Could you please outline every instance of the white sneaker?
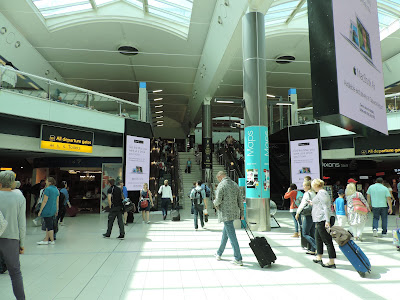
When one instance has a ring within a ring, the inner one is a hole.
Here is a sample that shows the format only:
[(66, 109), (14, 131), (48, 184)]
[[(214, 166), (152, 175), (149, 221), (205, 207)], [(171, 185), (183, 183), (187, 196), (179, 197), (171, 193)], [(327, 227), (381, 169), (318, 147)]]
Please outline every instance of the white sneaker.
[(147, 224), (150, 224), (150, 221), (147, 221)]
[(51, 245), (55, 245), (55, 241), (50, 241), (49, 244)]
[(214, 255), (217, 261), (221, 261), (221, 256), (216, 253)]
[(36, 219), (34, 219), (32, 220), (35, 226), (38, 226), (38, 223)]
[(243, 262), (240, 260), (241, 261), (235, 260), (234, 259), (231, 263), (234, 265), (243, 266)]
[(37, 245), (47, 245), (50, 243), (47, 241), (41, 241), (37, 242)]
[(379, 236), (378, 235), (377, 229), (373, 229), (373, 236), (375, 237)]

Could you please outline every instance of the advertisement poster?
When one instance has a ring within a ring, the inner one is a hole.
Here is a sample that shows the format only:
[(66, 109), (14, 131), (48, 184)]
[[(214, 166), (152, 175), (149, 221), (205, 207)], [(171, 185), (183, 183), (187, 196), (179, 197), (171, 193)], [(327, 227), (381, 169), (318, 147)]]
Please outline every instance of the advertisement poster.
[(335, 39), (335, 44), (337, 71), (339, 104), (340, 114), (385, 134), (388, 134), (385, 100), (380, 37), (378, 20), (377, 1), (332, 1)]
[(144, 183), (149, 184), (150, 168), (150, 139), (132, 136), (126, 136), (126, 154), (125, 165), (126, 169), (125, 178), (125, 184), (129, 192), (130, 191), (138, 191), (142, 188)]
[(270, 198), (269, 167), (269, 140), (267, 127), (263, 126), (250, 126), (245, 128), (245, 159), (246, 181), (246, 198)]
[(103, 163), (102, 166), (102, 184), (101, 189), (102, 193), (101, 200), (101, 204), (100, 211), (101, 211), (106, 207), (108, 206), (107, 193), (108, 189), (112, 186), (109, 183), (109, 179), (113, 178), (114, 179), (115, 179), (116, 184), (120, 181), (122, 180), (122, 176), (123, 172), (121, 163), (117, 164), (111, 163)]
[(302, 140), (290, 141), (290, 157), (291, 165), (292, 183), (295, 183), (300, 190), (303, 184), (304, 178), (305, 176), (309, 176), (313, 179), (320, 178), (320, 167), (319, 148), (318, 139), (308, 139)]

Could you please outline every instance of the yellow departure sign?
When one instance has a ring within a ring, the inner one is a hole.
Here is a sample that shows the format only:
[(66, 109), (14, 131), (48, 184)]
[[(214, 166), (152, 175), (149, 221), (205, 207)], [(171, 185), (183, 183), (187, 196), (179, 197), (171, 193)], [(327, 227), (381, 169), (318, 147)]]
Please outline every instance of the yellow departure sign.
[(93, 144), (94, 136), (93, 132), (89, 132), (72, 129), (53, 126), (47, 125), (42, 125), (41, 136), (41, 143), (40, 147), (43, 149), (57, 150), (64, 151), (86, 153), (92, 153), (93, 149)]

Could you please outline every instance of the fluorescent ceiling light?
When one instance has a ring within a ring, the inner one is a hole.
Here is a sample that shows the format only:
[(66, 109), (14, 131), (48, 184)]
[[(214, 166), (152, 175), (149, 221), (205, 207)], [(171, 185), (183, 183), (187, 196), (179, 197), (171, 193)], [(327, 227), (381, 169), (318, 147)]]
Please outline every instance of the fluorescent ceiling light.
[(154, 112), (157, 113), (163, 113), (163, 111), (156, 111), (158, 112)]
[(158, 90), (154, 90), (153, 93), (163, 92), (162, 91), (164, 90), (160, 89)]
[(279, 102), (277, 103), (276, 104), (276, 105), (289, 106), (291, 106), (293, 104), (289, 102), (285, 103), (283, 102)]
[(156, 105), (155, 108), (159, 108), (163, 107), (163, 105)]
[(270, 94), (266, 94), (266, 96), (271, 98), (275, 98), (275, 96)]
[(165, 125), (162, 124), (158, 124), (157, 127), (161, 127)]
[(157, 120), (157, 123), (162, 124), (163, 122), (163, 120), (159, 120), (158, 122)]
[(220, 103), (226, 103), (233, 104), (234, 102), (233, 101), (225, 100), (218, 100), (215, 102)]
[(158, 98), (154, 99), (154, 101), (159, 101), (163, 99), (164, 98)]
[(163, 116), (156, 116), (156, 118), (163, 118)]

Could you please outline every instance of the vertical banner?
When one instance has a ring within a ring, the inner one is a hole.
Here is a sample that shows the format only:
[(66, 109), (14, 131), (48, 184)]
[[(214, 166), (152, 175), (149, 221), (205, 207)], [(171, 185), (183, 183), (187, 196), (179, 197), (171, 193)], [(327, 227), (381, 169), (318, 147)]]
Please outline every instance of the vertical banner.
[(246, 198), (270, 198), (270, 181), (269, 158), (269, 145), (268, 128), (265, 126), (250, 126), (245, 128), (245, 165), (246, 187)]
[(116, 184), (120, 181), (122, 180), (123, 171), (122, 170), (122, 164), (104, 163), (102, 165), (102, 178), (101, 185), (102, 183), (101, 190), (102, 194), (100, 206), (100, 211), (101, 211), (106, 207), (108, 206), (107, 193), (108, 189), (110, 188), (109, 179), (113, 178), (116, 182)]
[(142, 188), (144, 183), (149, 184), (150, 170), (150, 139), (139, 137), (126, 135), (126, 139), (125, 150), (126, 150), (125, 169), (125, 184), (129, 192), (130, 191), (138, 191)]
[(202, 156), (202, 169), (206, 169), (207, 168), (211, 169), (212, 167), (212, 138), (203, 138), (202, 143), (203, 147)]

